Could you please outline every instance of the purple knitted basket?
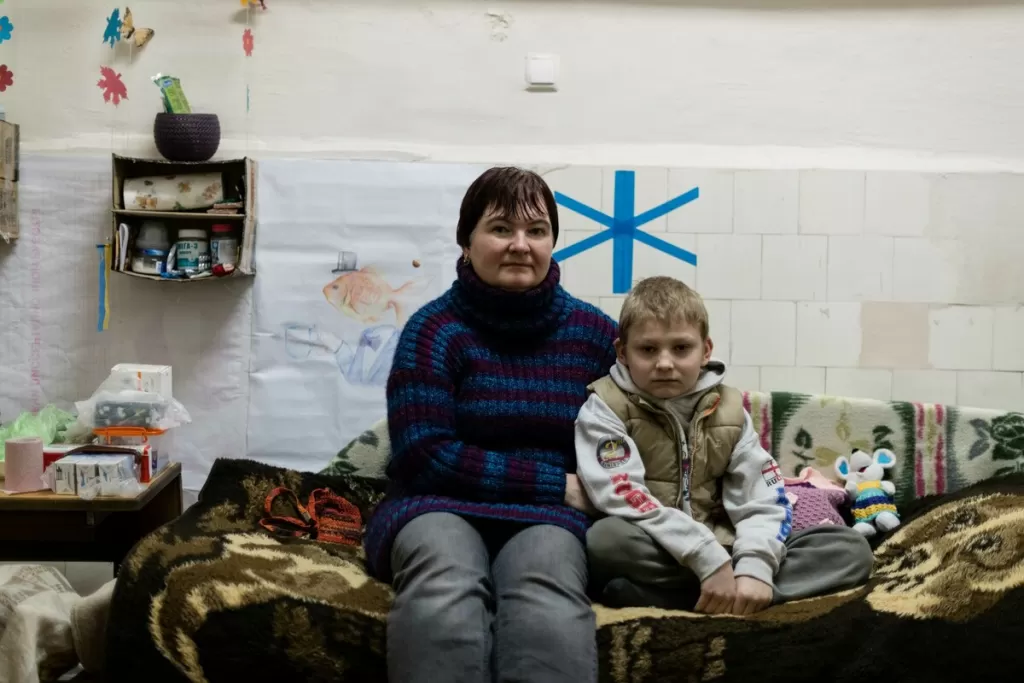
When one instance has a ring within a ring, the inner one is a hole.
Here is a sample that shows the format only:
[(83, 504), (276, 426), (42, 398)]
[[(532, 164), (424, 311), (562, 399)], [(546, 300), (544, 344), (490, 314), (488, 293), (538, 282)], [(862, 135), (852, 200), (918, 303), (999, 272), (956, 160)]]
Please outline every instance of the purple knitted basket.
[(221, 135), (219, 121), (217, 114), (207, 114), (195, 113), (189, 114), (157, 113), (154, 124), (154, 138), (156, 146), (162, 156), (171, 161), (196, 162), (209, 160), (218, 150)]

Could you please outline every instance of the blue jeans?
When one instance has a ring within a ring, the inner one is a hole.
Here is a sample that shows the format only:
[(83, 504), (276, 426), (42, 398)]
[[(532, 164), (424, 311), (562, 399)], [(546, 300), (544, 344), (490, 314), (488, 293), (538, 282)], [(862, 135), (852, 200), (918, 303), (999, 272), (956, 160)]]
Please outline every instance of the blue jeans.
[(450, 513), (427, 513), (408, 523), (395, 539), (391, 554), (396, 596), (388, 618), (387, 631), (388, 678), (393, 683), (514, 683), (594, 683), (597, 679), (595, 616), (586, 597), (587, 559), (583, 544), (571, 533), (553, 525), (519, 526), (507, 523), (465, 519)]

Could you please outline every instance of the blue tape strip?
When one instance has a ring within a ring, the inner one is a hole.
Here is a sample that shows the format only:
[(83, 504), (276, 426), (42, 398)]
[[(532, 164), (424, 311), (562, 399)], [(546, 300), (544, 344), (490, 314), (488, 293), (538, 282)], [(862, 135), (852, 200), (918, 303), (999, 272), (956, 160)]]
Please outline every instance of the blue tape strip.
[(98, 310), (97, 331), (104, 332), (106, 317), (106, 290), (107, 284), (106, 279), (107, 275), (107, 271), (105, 255), (105, 245), (101, 244), (96, 244), (99, 255), (99, 269)]
[(635, 171), (615, 171), (614, 210), (613, 281), (613, 294), (626, 294), (632, 286), (633, 242), (635, 230)]
[(605, 214), (565, 195), (559, 192), (554, 192), (556, 203), (568, 209), (600, 224), (606, 227), (611, 228), (615, 225), (612, 217)]
[(635, 234), (635, 239), (662, 252), (692, 265), (697, 265), (697, 256), (693, 253), (663, 240), (648, 233), (637, 230)]
[(659, 218), (699, 198), (699, 188), (694, 188), (639, 215), (635, 215), (635, 171), (616, 171), (615, 176), (613, 217), (559, 192), (553, 193), (558, 204), (609, 229), (580, 241), (553, 254), (553, 258), (561, 262), (612, 239), (613, 243), (613, 294), (627, 294), (632, 286), (634, 240), (638, 241), (691, 265), (696, 265), (697, 259), (695, 254), (638, 229), (643, 225)]
[(693, 188), (693, 189), (672, 199), (637, 216), (634, 223), (635, 228), (641, 226), (665, 215), (699, 198), (699, 188)]
[(562, 249), (554, 253), (552, 258), (560, 262), (568, 259), (591, 248), (599, 245), (613, 238), (613, 230), (606, 230), (601, 232)]

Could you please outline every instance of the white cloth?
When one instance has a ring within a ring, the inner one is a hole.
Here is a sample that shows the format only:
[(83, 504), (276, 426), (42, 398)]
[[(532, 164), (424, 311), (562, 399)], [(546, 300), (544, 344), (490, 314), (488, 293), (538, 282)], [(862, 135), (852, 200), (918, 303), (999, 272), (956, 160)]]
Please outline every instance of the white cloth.
[(71, 612), (76, 603), (82, 600), (59, 571), (51, 567), (39, 565), (0, 565), (0, 681), (7, 683), (37, 683), (41, 680), (51, 680), (73, 668), (78, 662), (72, 635)]

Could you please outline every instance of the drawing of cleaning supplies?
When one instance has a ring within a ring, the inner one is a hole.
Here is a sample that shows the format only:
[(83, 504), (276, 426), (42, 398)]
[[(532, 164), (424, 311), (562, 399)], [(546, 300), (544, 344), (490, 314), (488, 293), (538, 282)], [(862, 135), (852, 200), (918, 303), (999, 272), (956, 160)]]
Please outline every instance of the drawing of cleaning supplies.
[(314, 346), (323, 346), (315, 325), (295, 323), (286, 323), (284, 331), (285, 351), (292, 358), (300, 360), (308, 358), (311, 354)]

